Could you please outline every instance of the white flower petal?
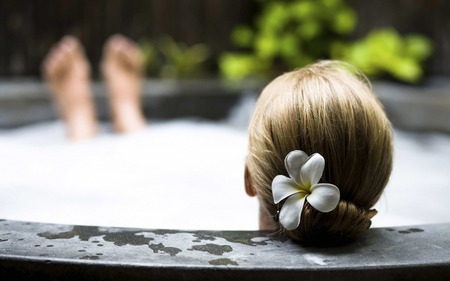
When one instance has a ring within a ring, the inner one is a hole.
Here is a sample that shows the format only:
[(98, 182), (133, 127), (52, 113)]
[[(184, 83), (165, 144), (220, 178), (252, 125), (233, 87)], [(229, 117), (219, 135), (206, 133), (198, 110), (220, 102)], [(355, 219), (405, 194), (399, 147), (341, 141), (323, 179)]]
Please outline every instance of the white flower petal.
[(284, 203), (281, 209), (279, 219), (281, 224), (288, 230), (292, 230), (297, 228), (300, 223), (300, 219), (305, 200), (306, 193), (298, 193), (289, 197)]
[(300, 192), (300, 191), (296, 183), (291, 179), (282, 175), (277, 175), (272, 182), (272, 194), (274, 199), (274, 203), (277, 204), (284, 199), (292, 195), (293, 194)]
[(324, 213), (329, 212), (335, 209), (339, 203), (340, 197), (340, 192), (338, 188), (334, 185), (326, 183), (321, 183), (315, 185), (311, 187), (311, 194), (307, 198), (308, 203), (317, 210)]
[(322, 175), (325, 165), (325, 160), (320, 154), (316, 153), (312, 155), (311, 155), (307, 161), (302, 167), (300, 171), (301, 185), (310, 187), (318, 183)]
[(299, 185), (301, 180), (300, 177), (300, 173), (301, 167), (305, 164), (308, 159), (308, 155), (304, 152), (300, 150), (294, 150), (287, 154), (285, 158), (285, 166), (290, 177)]

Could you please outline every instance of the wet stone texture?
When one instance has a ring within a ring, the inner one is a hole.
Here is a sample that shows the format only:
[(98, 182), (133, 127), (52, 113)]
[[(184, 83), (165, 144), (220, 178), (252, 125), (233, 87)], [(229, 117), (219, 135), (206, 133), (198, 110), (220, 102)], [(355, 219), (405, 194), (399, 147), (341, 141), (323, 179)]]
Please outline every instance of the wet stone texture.
[(191, 279), (204, 280), (227, 280), (231, 279), (248, 280), (256, 278), (286, 280), (296, 277), (325, 279), (331, 277), (335, 280), (348, 280), (349, 275), (354, 280), (376, 280), (381, 277), (385, 280), (394, 280), (400, 278), (411, 280), (425, 280), (431, 273), (434, 280), (450, 280), (450, 224), (445, 224), (409, 227), (371, 229), (359, 241), (342, 247), (322, 248), (303, 247), (286, 239), (271, 236), (271, 233), (254, 231), (192, 231), (158, 230), (48, 224), (0, 220), (0, 280), (20, 280), (20, 276), (29, 278), (40, 275), (44, 279), (67, 279), (66, 270), (72, 274), (71, 281), (80, 278), (85, 280), (114, 273), (116, 281), (122, 278), (145, 279), (155, 275), (162, 280), (187, 280)]

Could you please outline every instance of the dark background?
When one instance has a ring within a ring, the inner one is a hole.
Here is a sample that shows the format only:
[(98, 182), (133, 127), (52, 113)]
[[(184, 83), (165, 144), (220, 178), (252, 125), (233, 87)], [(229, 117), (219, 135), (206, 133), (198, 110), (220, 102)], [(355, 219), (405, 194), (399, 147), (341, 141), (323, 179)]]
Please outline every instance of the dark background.
[[(53, 44), (66, 34), (72, 34), (81, 39), (96, 73), (103, 44), (111, 34), (121, 33), (135, 40), (152, 39), (168, 35), (176, 40), (188, 44), (207, 43), (213, 54), (207, 64), (210, 75), (217, 75), (216, 57), (222, 52), (234, 49), (229, 39), (231, 30), (238, 24), (252, 22), (254, 17), (258, 12), (260, 1), (244, 0), (39, 0), (21, 0), (9, 1), (1, 0), (0, 5), (0, 77), (23, 76), (39, 76), (39, 67), (43, 58)], [(392, 26), (402, 33), (418, 33), (426, 36), (434, 42), (434, 54), (425, 64), (426, 76), (450, 75), (450, 1), (442, 0), (382, 0), (370, 1), (348, 0), (349, 4), (358, 12), (358, 26), (352, 37), (360, 38), (373, 28)]]

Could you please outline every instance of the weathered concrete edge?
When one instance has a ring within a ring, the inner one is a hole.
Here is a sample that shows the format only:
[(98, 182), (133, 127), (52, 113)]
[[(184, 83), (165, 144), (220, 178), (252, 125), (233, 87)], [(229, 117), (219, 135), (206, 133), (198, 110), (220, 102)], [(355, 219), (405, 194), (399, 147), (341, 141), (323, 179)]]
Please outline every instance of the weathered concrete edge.
[(278, 267), (267, 265), (244, 266), (234, 267), (229, 265), (209, 266), (194, 265), (166, 264), (135, 262), (131, 260), (127, 262), (107, 261), (91, 261), (68, 258), (52, 258), (35, 256), (9, 255), (0, 254), (0, 273), (3, 261), (10, 261), (14, 263), (26, 262), (30, 262), (46, 264), (69, 264), (81, 266), (83, 265), (96, 266), (100, 266), (112, 268), (117, 267), (140, 268), (152, 268), (163, 271), (172, 269), (181, 271), (216, 270), (224, 269), (228, 271), (230, 270), (243, 271), (261, 271), (265, 272), (269, 271), (282, 272), (315, 272), (319, 271), (338, 272), (343, 272), (374, 271), (397, 270), (401, 271), (409, 269), (420, 268), (424, 270), (430, 270), (430, 268), (445, 268), (450, 273), (450, 262), (446, 261), (430, 263), (422, 262), (407, 264), (383, 265), (350, 266), (346, 267), (342, 266), (312, 267), (305, 268), (295, 267)]
[[(358, 242), (339, 248), (307, 248), (293, 244), (289, 240), (270, 239), (267, 232), (247, 231), (202, 231), (156, 230), (62, 225), (22, 222), (3, 220), (0, 232), (0, 280), (18, 280), (17, 277), (42, 276), (43, 279), (55, 279), (74, 280), (78, 278), (86, 280), (98, 280), (113, 274), (115, 280), (125, 280), (129, 279), (146, 280), (152, 276), (162, 280), (229, 280), (230, 278), (242, 280), (253, 280), (257, 277), (262, 280), (287, 280), (293, 278), (312, 278), (340, 280), (384, 280), (395, 280), (399, 278), (410, 280), (428, 280), (431, 273), (434, 280), (447, 280), (450, 276), (450, 224), (440, 224), (410, 227), (378, 228), (372, 229)], [(221, 253), (192, 247), (205, 245), (217, 246)], [(98, 260), (84, 259), (83, 255), (92, 257), (100, 251), (103, 253)], [(211, 258), (224, 260), (225, 264), (208, 264)], [(166, 249), (183, 248), (173, 254)], [(45, 244), (48, 240), (52, 245)]]
[(3, 260), (0, 256), (0, 274), (1, 280), (82, 280), (213, 280), (217, 281), (226, 280), (291, 280), (332, 280), (336, 281), (361, 280), (367, 281), (390, 280), (394, 281), (403, 280), (447, 281), (450, 276), (450, 272), (448, 264), (439, 265), (439, 264), (404, 267), (374, 267), (358, 268), (306, 269), (302, 270), (294, 269), (258, 268), (243, 268), (217, 267), (213, 268), (173, 266), (169, 267), (122, 264), (111, 264), (79, 263), (71, 261), (45, 261), (18, 259), (9, 259)]
[(102, 263), (91, 263), (68, 260), (44, 260), (0, 257), (0, 278), (5, 281), (30, 280), (160, 280), (213, 280), (217, 281), (226, 280), (287, 280), (332, 280), (337, 281), (360, 280), (368, 281), (389, 280), (396, 281), (400, 280), (425, 281), (445, 281), (449, 280), (450, 274), (449, 264), (439, 264), (375, 267), (345, 268), (300, 269), (272, 268), (234, 268), (226, 266), (216, 267), (194, 267), (149, 265)]

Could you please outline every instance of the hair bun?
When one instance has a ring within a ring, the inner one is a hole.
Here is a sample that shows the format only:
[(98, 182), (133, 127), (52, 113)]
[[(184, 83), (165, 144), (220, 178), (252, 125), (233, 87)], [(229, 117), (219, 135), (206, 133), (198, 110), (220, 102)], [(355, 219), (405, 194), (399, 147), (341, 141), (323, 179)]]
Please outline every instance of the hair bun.
[(371, 220), (378, 212), (374, 209), (367, 209), (360, 207), (350, 201), (341, 200), (334, 211), (327, 213), (323, 213), (319, 212), (306, 202), (303, 210), (301, 223), (297, 229), (290, 231), (286, 230), (286, 234), (293, 239), (306, 244), (325, 246), (345, 244), (356, 240), (358, 236), (371, 226)]

